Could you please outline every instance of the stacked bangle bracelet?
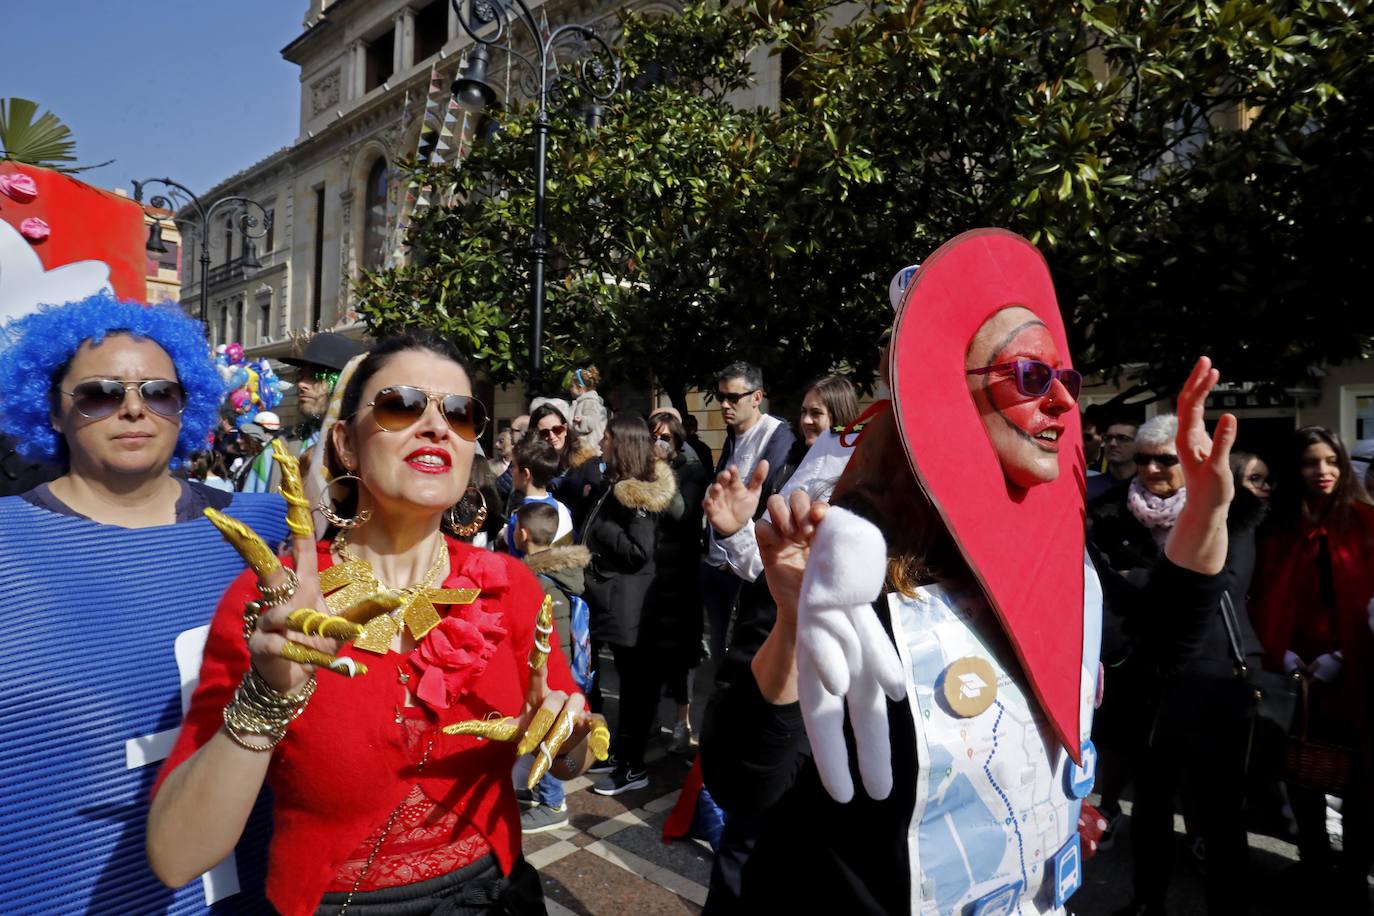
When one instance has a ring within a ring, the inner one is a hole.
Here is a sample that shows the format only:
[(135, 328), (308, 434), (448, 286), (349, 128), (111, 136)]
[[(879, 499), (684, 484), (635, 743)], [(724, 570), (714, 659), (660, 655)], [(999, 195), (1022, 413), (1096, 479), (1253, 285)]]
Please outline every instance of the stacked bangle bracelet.
[[(232, 701), (224, 708), (223, 717), (226, 731), (230, 738), (244, 748), (258, 752), (270, 751), (284, 736), (288, 725), (303, 712), (316, 687), (313, 676), (296, 694), (284, 695), (276, 691), (255, 669), (250, 667), (240, 684)], [(249, 735), (265, 738), (268, 742), (265, 746), (248, 741)]]

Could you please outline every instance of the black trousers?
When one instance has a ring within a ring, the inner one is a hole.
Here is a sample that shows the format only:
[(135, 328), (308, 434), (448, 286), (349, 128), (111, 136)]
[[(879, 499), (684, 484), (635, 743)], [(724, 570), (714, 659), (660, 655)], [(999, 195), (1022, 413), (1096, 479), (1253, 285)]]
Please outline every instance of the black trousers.
[(1239, 718), (1204, 717), (1206, 728), (1194, 720), (1190, 728), (1172, 729), (1163, 717), (1151, 745), (1139, 747), (1133, 756), (1134, 802), (1131, 819), (1135, 901), (1162, 907), (1171, 881), (1176, 853), (1174, 826), (1175, 800), (1186, 789), (1192, 800), (1197, 829), (1205, 842), (1207, 912), (1212, 916), (1248, 913), (1245, 754), (1247, 723)]
[(651, 648), (612, 645), (611, 649), (620, 681), (620, 705), (614, 742), (614, 753), (618, 761), (637, 771), (645, 769), (644, 758), (659, 699), (662, 672), (657, 663), (659, 654)]
[(713, 861), (708, 895), (702, 916), (733, 916), (741, 911), (742, 873), (756, 844), (761, 825), (761, 815), (756, 813), (735, 814), (726, 811), (720, 841)]

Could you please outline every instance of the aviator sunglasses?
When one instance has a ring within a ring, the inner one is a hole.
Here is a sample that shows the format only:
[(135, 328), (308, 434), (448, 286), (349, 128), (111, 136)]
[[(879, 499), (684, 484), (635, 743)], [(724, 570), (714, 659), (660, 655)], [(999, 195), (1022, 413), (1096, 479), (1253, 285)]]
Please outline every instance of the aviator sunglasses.
[(1082, 387), (1082, 374), (1076, 370), (1067, 368), (1056, 369), (1041, 361), (1029, 359), (1018, 359), (1011, 362), (1006, 362), (966, 371), (966, 375), (983, 375), (1000, 371), (1013, 370), (1017, 389), (1023, 395), (1029, 397), (1041, 397), (1048, 393), (1054, 380), (1057, 379), (1061, 381), (1071, 398), (1076, 400)]
[(111, 416), (121, 409), (129, 389), (136, 389), (143, 404), (152, 412), (165, 418), (176, 418), (185, 410), (185, 391), (177, 381), (161, 379), (124, 381), (113, 379), (95, 379), (79, 383), (70, 391), (62, 392), (71, 396), (76, 412), (89, 419), (101, 419)]
[(367, 406), (372, 407), (374, 420), (381, 429), (394, 432), (401, 431), (412, 425), (422, 417), (431, 401), (437, 402), (443, 415), (451, 430), (462, 439), (475, 442), (484, 431), (488, 418), (484, 403), (472, 396), (434, 392), (414, 386), (401, 385), (382, 388)]

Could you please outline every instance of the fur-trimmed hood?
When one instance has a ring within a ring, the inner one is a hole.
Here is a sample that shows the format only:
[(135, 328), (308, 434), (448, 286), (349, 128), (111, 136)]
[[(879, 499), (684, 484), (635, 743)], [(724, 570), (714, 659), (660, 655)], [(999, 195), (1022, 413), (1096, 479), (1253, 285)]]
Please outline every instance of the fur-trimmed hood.
[(578, 449), (569, 458), (569, 469), (575, 469), (588, 462), (599, 458), (599, 452), (595, 444), (589, 444), (583, 441)]
[(535, 575), (545, 575), (554, 580), (566, 593), (580, 595), (585, 587), (584, 569), (591, 563), (591, 554), (587, 547), (581, 545), (558, 546), (526, 556), (522, 560)]
[(589, 565), (591, 558), (590, 550), (582, 545), (571, 545), (567, 546), (553, 547), (536, 553), (528, 554), (522, 559), (534, 574), (548, 574), (568, 569), (581, 569)]
[(654, 476), (650, 482), (632, 478), (618, 481), (614, 485), (614, 495), (617, 501), (628, 508), (641, 509), (654, 514), (661, 513), (670, 506), (677, 491), (676, 478), (667, 462), (660, 459), (654, 459)]

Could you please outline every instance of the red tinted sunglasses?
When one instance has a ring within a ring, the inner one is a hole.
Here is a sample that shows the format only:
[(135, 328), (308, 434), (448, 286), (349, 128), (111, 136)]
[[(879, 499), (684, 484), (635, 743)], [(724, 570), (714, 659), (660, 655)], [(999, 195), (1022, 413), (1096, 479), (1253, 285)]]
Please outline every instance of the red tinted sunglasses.
[(1077, 370), (1064, 368), (1056, 369), (1041, 361), (1029, 359), (1018, 359), (1011, 362), (1001, 363), (967, 371), (967, 375), (983, 375), (1001, 371), (1014, 370), (1014, 377), (1018, 391), (1028, 397), (1041, 397), (1048, 393), (1055, 379), (1061, 381), (1071, 398), (1076, 400), (1082, 387), (1082, 375)]

